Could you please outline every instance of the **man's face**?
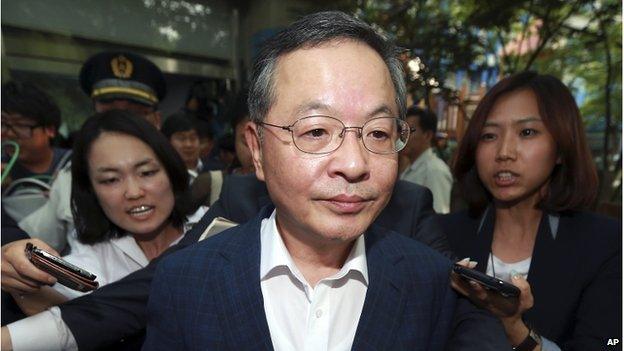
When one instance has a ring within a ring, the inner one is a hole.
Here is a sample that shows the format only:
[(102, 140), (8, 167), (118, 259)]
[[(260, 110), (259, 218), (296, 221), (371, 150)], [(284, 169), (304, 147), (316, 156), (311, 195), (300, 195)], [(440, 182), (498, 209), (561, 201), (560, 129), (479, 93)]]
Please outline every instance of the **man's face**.
[(414, 159), (421, 155), (425, 151), (430, 147), (433, 134), (431, 131), (423, 131), (420, 125), (419, 119), (420, 117), (412, 115), (406, 116), (406, 121), (409, 125), (411, 130), (408, 142), (405, 148), (401, 152), (401, 154)]
[(159, 130), (161, 126), (161, 117), (160, 112), (154, 109), (154, 107), (148, 106), (128, 100), (122, 99), (112, 99), (110, 100), (96, 100), (94, 104), (95, 111), (99, 113), (114, 109), (130, 111), (144, 118)]
[(23, 116), (18, 113), (7, 113), (2, 111), (2, 128), (1, 135), (3, 141), (9, 140), (17, 143), (20, 146), (18, 159), (23, 163), (36, 162), (47, 150), (51, 150), (50, 139), (54, 137), (57, 131), (52, 127), (47, 127), (39, 125), (36, 120)]
[(200, 140), (197, 131), (191, 128), (191, 130), (176, 132), (171, 135), (170, 140), (171, 144), (181, 157), (189, 169), (196, 169), (200, 153)]
[[(398, 159), (396, 154), (384, 155), (374, 154), (366, 150), (354, 129), (345, 132), (342, 145), (333, 153), (322, 155), (306, 154), (296, 148), (288, 131), (263, 127), (262, 141), (258, 137), (258, 126), (250, 123), (245, 133), (252, 153), (258, 179), (265, 181), (271, 198), (277, 209), (277, 224), (283, 237), (317, 247), (350, 242), (366, 230), (388, 202), (397, 175)], [(274, 78), (275, 100), (266, 117), (265, 122), (280, 125), (290, 125), (300, 118), (313, 115), (327, 115), (339, 119), (348, 127), (360, 127), (371, 118), (398, 115), (393, 85), (388, 69), (379, 55), (365, 44), (342, 40), (307, 49), (300, 49), (279, 58)]]

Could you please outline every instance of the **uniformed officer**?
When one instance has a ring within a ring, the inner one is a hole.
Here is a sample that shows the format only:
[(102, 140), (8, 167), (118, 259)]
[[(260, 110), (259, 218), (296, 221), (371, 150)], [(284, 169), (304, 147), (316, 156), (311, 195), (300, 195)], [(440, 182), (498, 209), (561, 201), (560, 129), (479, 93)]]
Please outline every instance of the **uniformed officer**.
[[(145, 118), (160, 129), (161, 115), (157, 105), (166, 96), (166, 85), (163, 73), (154, 63), (139, 55), (128, 52), (103, 52), (90, 57), (82, 66), (79, 77), (82, 90), (92, 99), (95, 112), (102, 112), (112, 109), (129, 110)], [(74, 228), (70, 205), (71, 183), (71, 173), (69, 167), (65, 167), (59, 174), (53, 183), (50, 192), (50, 197), (46, 204), (19, 222), (19, 226), (32, 237), (41, 239), (60, 252), (75, 239), (71, 234)]]

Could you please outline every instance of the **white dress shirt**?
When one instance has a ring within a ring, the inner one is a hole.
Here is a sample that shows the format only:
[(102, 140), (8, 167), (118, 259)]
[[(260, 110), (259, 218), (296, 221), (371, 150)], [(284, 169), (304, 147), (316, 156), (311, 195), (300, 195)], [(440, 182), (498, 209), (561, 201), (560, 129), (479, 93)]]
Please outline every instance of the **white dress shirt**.
[[(145, 255), (132, 236), (125, 236), (93, 245), (80, 244), (72, 250), (72, 254), (62, 257), (70, 262), (95, 274), (100, 286), (116, 281), (137, 270), (146, 266), (149, 262)], [(61, 318), (61, 310), (56, 306), (32, 316), (7, 325), (11, 338), (14, 351), (29, 351), (78, 350), (76, 342), (70, 330)], [(202, 218), (208, 207), (200, 207), (195, 213), (187, 217), (184, 228), (184, 233)], [(52, 287), (71, 299), (85, 294), (65, 287), (60, 284), (56, 284)], [(180, 237), (170, 245), (172, 246), (183, 238)]]
[(261, 230), (261, 238), (260, 283), (264, 301), (264, 308), (271, 336), (273, 346), (276, 351), (291, 350), (315, 351), (324, 350), (351, 350), (365, 298), (368, 285), (368, 275), (364, 236), (359, 236), (341, 270), (330, 277), (320, 280), (315, 287), (310, 286), (293, 261), (278, 231), (275, 218), (277, 212), (273, 211), (270, 217), (262, 221)]
[(400, 179), (412, 182), (428, 188), (432, 192), (433, 198), (433, 208), (438, 213), (450, 213), (450, 207), (451, 191), (453, 182), (453, 178), (448, 165), (433, 152), (432, 148), (428, 148), (400, 175)]

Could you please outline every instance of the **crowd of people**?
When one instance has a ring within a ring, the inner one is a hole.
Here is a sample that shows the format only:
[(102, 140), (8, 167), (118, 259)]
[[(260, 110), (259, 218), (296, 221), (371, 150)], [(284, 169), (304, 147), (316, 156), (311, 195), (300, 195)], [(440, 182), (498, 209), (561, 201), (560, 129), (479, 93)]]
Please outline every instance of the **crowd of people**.
[[(598, 182), (578, 107), (568, 88), (558, 78), (529, 71), (503, 78), (481, 100), (448, 167), (433, 112), (407, 105), (405, 82), (396, 46), (365, 23), (339, 11), (307, 15), (266, 41), (255, 59), (249, 83), (226, 110), (227, 128), (219, 123), (202, 84), (192, 85), (183, 109), (163, 119), (157, 105), (166, 94), (165, 79), (157, 66), (142, 56), (126, 52), (101, 52), (85, 62), (80, 74), (81, 87), (93, 101), (94, 112), (76, 134), (72, 151), (52, 148), (61, 114), (48, 95), (29, 83), (11, 82), (2, 86), (2, 120), (3, 154), (3, 186), (23, 178), (47, 177), (50, 183), (44, 204), (22, 217), (2, 207), (2, 350), (144, 349), (149, 350), (366, 350), (607, 350), (608, 340), (621, 339), (621, 222), (590, 212), (595, 205)], [(100, 287), (89, 293), (74, 291), (31, 263), (24, 249), (30, 243), (95, 274)], [(506, 296), (452, 272), (455, 263), (517, 286), (519, 296)], [(467, 209), (452, 212), (452, 187), (460, 192)], [(214, 235), (213, 227), (226, 220), (234, 227)]]

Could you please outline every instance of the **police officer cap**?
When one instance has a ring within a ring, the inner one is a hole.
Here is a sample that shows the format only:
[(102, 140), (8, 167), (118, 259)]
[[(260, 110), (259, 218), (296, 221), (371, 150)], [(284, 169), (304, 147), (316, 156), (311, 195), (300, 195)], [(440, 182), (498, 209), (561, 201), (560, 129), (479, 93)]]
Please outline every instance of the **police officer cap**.
[(163, 99), (166, 93), (166, 85), (164, 77), (161, 71), (154, 63), (139, 55), (127, 52), (102, 52), (89, 58), (82, 67), (79, 77), (82, 90), (93, 99), (126, 99), (148, 105), (154, 105)]

